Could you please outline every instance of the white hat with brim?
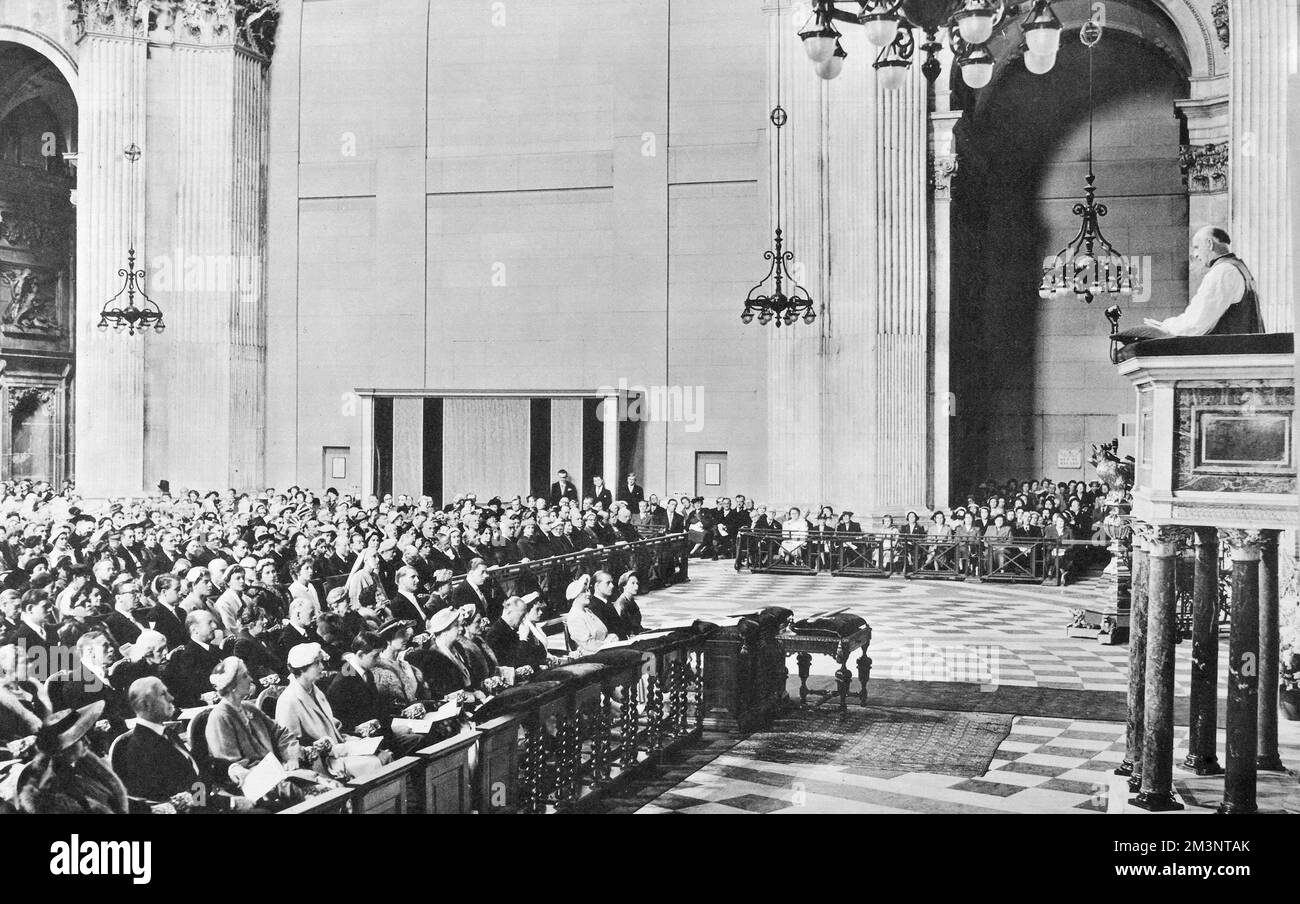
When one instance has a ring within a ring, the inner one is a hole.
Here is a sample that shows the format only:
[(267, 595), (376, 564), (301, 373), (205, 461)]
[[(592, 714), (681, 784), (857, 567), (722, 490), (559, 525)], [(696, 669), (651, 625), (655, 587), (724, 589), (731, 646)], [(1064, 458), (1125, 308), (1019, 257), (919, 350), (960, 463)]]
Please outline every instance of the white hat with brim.
[(308, 643), (298, 644), (291, 648), (287, 657), (287, 663), (290, 668), (304, 668), (321, 659), (323, 652), (320, 643)]

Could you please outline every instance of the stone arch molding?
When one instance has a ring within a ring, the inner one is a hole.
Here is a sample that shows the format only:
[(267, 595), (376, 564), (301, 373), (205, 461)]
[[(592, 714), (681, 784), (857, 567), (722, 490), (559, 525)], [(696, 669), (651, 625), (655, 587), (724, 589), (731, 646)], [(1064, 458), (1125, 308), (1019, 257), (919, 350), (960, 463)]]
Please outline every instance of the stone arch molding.
[(1228, 64), (1226, 54), (1218, 38), (1208, 0), (1149, 0), (1167, 14), (1180, 33), (1191, 65), (1191, 78), (1213, 78), (1228, 74)]
[(77, 64), (67, 49), (60, 43), (38, 32), (14, 25), (0, 24), (0, 42), (8, 42), (23, 45), (39, 53), (51, 62), (60, 73), (69, 86), (79, 107), (82, 102)]

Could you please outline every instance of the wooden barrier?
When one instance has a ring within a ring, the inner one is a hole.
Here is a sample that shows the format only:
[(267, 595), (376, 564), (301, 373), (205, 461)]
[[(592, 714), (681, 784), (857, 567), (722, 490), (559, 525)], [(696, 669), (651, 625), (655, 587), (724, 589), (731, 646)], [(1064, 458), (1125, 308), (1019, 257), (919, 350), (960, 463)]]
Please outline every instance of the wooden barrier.
[(1061, 580), (1065, 551), (1077, 546), (1093, 548), (1106, 545), (1100, 541), (1064, 541), (1035, 537), (996, 539), (891, 534), (807, 532), (806, 537), (786, 535), (780, 531), (741, 531), (737, 539), (736, 570), (746, 568), (753, 573), (815, 574), (824, 570), (835, 576), (886, 578), (899, 574), (908, 579), (978, 580), (982, 582), (1018, 582), (1039, 583)]

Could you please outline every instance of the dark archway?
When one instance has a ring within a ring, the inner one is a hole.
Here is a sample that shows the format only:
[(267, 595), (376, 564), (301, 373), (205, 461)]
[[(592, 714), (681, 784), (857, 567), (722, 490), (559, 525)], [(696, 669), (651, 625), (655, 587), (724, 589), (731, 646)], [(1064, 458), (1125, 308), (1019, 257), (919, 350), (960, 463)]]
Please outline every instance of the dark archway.
[[(1037, 293), (1044, 260), (1073, 238), (1080, 223), (1071, 210), (1082, 195), (1088, 148), (1088, 58), (1075, 30), (1064, 35), (1056, 68), (1046, 76), (1031, 76), (1020, 59), (1005, 64), (994, 84), (968, 107), (956, 135), (962, 170), (953, 205), (952, 387), (957, 399), (952, 448), (954, 490), (963, 495), (982, 479), (1086, 479), (1087, 444), (1116, 437), (1119, 417), (1131, 408), (1131, 386), (1116, 376), (1107, 356), (1105, 300), (1086, 305), (1070, 296), (1042, 301)], [(1174, 313), (1187, 305), (1188, 200), (1177, 160), (1184, 133), (1174, 103), (1187, 95), (1183, 70), (1167, 52), (1123, 31), (1111, 29), (1094, 52), (1095, 106), (1094, 152), (1100, 199), (1111, 208), (1102, 230), (1121, 251), (1139, 259), (1145, 283), (1143, 295), (1124, 305), (1127, 323)]]
[(0, 479), (23, 478), (60, 482), (69, 474), (71, 453), (71, 384), (74, 358), (75, 228), (75, 151), (77, 144), (77, 106), (73, 91), (60, 70), (48, 57), (22, 44), (0, 41), (0, 401), (6, 414), (0, 434)]

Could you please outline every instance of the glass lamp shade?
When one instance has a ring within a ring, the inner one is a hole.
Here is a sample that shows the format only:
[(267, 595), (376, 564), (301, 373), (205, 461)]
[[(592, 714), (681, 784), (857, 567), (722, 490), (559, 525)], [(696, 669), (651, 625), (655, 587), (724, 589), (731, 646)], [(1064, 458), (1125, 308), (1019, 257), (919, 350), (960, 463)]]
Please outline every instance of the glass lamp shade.
[(962, 77), (965, 82), (970, 88), (978, 90), (984, 88), (991, 82), (994, 71), (994, 58), (985, 48), (977, 47), (959, 61)]
[(1056, 53), (1044, 54), (1038, 54), (1031, 51), (1025, 54), (1024, 59), (1026, 69), (1033, 74), (1038, 75), (1042, 75), (1051, 71), (1054, 67), (1056, 60)]
[(805, 313), (802, 319), (807, 324), (812, 324), (815, 320), (816, 316), (813, 310), (810, 307)]
[(906, 85), (909, 66), (908, 62), (901, 60), (885, 60), (875, 64), (883, 88), (890, 91), (900, 90)]
[(831, 56), (828, 60), (815, 64), (815, 70), (818, 76), (825, 80), (831, 80), (837, 77), (842, 71), (847, 54), (841, 49), (837, 49), (836, 53)]
[(859, 16), (859, 21), (864, 27), (866, 37), (869, 43), (876, 47), (881, 48), (887, 47), (895, 40), (899, 27), (898, 17), (880, 13), (864, 13)]
[(827, 26), (823, 26), (812, 30), (799, 33), (805, 50), (809, 59), (815, 63), (821, 63), (830, 59), (835, 51), (839, 35), (834, 29)]
[(960, 36), (966, 43), (975, 45), (984, 44), (992, 37), (996, 10), (976, 7), (959, 11), (955, 15)]
[(743, 323), (748, 324), (752, 322), (754, 318), (753, 312), (748, 307), (741, 313), (741, 319)]
[(1033, 21), (1025, 26), (1023, 31), (1029, 51), (1041, 55), (1054, 55), (1059, 50), (1061, 30), (1059, 21)]

